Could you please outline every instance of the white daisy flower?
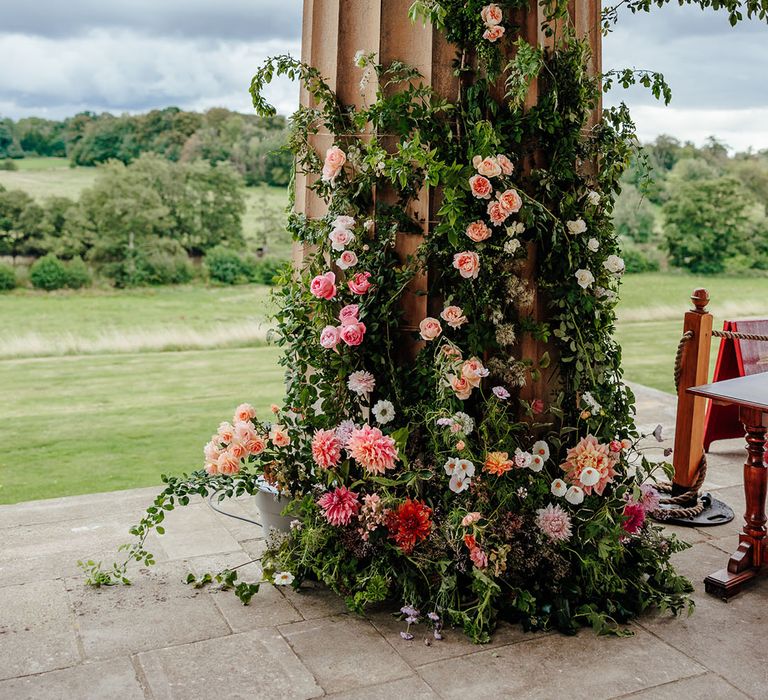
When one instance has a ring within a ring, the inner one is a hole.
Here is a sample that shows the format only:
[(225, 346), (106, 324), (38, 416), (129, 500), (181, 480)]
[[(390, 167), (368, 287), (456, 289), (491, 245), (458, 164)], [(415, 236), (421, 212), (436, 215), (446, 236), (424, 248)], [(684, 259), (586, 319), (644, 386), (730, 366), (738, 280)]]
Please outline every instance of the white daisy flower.
[(372, 412), (378, 423), (383, 425), (392, 421), (395, 417), (395, 410), (393, 404), (387, 400), (380, 400), (372, 407)]
[(564, 497), (568, 489), (567, 484), (561, 479), (556, 479), (552, 482), (550, 490), (553, 495), (559, 497)]
[(579, 478), (580, 482), (586, 487), (593, 486), (598, 483), (601, 477), (599, 471), (592, 467), (585, 467), (581, 472)]
[(565, 500), (574, 505), (577, 505), (582, 503), (584, 499), (584, 491), (580, 487), (576, 486), (570, 486), (565, 495)]
[(533, 454), (541, 457), (544, 462), (550, 458), (550, 449), (546, 441), (540, 440), (535, 442), (531, 449), (531, 451)]
[(458, 473), (456, 473), (451, 476), (449, 483), (449, 487), (452, 492), (456, 493), (460, 493), (466, 490), (470, 487), (470, 478)]
[(281, 586), (290, 585), (294, 580), (294, 575), (289, 572), (277, 572), (274, 577), (274, 584), (277, 585), (283, 585)]

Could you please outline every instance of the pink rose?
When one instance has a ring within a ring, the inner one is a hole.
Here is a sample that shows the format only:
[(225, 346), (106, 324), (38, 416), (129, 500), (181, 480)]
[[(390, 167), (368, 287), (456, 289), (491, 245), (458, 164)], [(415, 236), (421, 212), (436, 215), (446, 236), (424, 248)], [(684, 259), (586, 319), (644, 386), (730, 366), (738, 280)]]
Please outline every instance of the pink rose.
[(333, 146), (326, 151), (325, 161), (322, 170), (322, 180), (332, 182), (336, 178), (343, 168), (346, 161), (346, 155), (338, 146)]
[(478, 198), (485, 199), (489, 199), (493, 190), (491, 183), (487, 178), (481, 175), (473, 175), (469, 180), (469, 184), (473, 195)]
[(442, 332), (442, 327), (439, 321), (432, 317), (427, 317), (421, 321), (419, 327), (421, 338), (426, 341), (431, 341), (437, 338)]
[(475, 566), (479, 569), (485, 569), (488, 565), (488, 558), (484, 551), (479, 547), (475, 547), (470, 550), (470, 558)]
[(451, 328), (457, 329), (465, 323), (467, 322), (467, 318), (460, 307), (451, 305), (447, 307), (441, 312), (441, 316)]
[(471, 526), (473, 524), (479, 521), (482, 517), (480, 512), (469, 512), (462, 520), (461, 524), (465, 527)]
[(501, 154), (497, 154), (496, 159), (501, 169), (503, 174), (508, 176), (512, 174), (514, 168), (513, 164), (507, 156)]
[(484, 23), (489, 27), (498, 25), (503, 20), (503, 14), (501, 8), (496, 4), (490, 4), (481, 9), (481, 17)]
[(500, 201), (494, 200), (488, 204), (487, 212), (493, 225), (498, 226), (504, 222), (509, 215), (509, 212), (505, 210)]
[(319, 275), (312, 279), (310, 286), (310, 290), (311, 294), (318, 298), (329, 300), (334, 298), (337, 290), (335, 284), (336, 278), (334, 273), (330, 271), (322, 275)]
[(478, 220), (469, 224), (466, 230), (466, 235), (472, 240), (476, 242), (481, 242), (489, 238), (492, 234), (491, 229), (482, 221)]
[(371, 272), (361, 272), (354, 275), (352, 279), (348, 281), (348, 287), (353, 293), (360, 294), (365, 294), (372, 286), (369, 280), (371, 276)]
[(338, 215), (331, 224), (331, 227), (335, 229), (341, 228), (345, 229), (349, 229), (353, 228), (355, 224), (355, 220), (353, 217), (345, 215)]
[(340, 338), (347, 346), (357, 346), (361, 344), (364, 338), (366, 328), (363, 323), (359, 321), (348, 325), (345, 325), (340, 328)]
[(500, 25), (496, 25), (487, 28), (483, 34), (483, 38), (493, 43), (504, 35), (505, 31), (504, 27)]
[(541, 414), (544, 412), (545, 406), (543, 399), (534, 399), (531, 403), (531, 408), (534, 414)]
[(328, 325), (322, 331), (320, 337), (320, 344), (323, 348), (330, 349), (334, 349), (339, 342), (340, 336), (338, 329), (336, 327)]
[(469, 398), (473, 388), (466, 378), (462, 377), (458, 377), (455, 375), (448, 375), (448, 381), (451, 388), (456, 394), (457, 398), (461, 400), (465, 400)]
[(359, 306), (355, 304), (351, 304), (343, 307), (339, 314), (339, 319), (343, 327), (344, 326), (359, 322), (358, 313), (359, 315)]
[(506, 212), (511, 213), (515, 213), (519, 211), (522, 206), (522, 199), (516, 190), (512, 189), (509, 189), (497, 196), (499, 202)]
[(471, 278), (473, 279), (478, 277), (480, 264), (479, 263), (479, 256), (473, 252), (465, 251), (454, 255), (453, 267), (459, 270), (461, 276), (468, 279)]
[(343, 251), (355, 239), (355, 235), (349, 229), (343, 228), (336, 228), (329, 235), (333, 250), (338, 251)]
[(255, 429), (252, 423), (243, 421), (238, 421), (234, 427), (234, 434), (236, 439), (243, 444), (247, 443), (255, 437)]
[(495, 158), (491, 157), (487, 157), (480, 160), (475, 166), (479, 174), (488, 178), (495, 177), (501, 174), (502, 170)]
[(234, 422), (241, 421), (248, 421), (256, 416), (256, 412), (255, 408), (251, 405), (247, 403), (243, 403), (238, 406), (235, 411), (234, 418)]
[(276, 447), (285, 447), (290, 445), (291, 440), (289, 435), (283, 426), (276, 424), (271, 427), (269, 437), (270, 439)]
[(337, 266), (342, 270), (346, 270), (351, 267), (357, 264), (358, 260), (357, 256), (355, 252), (349, 250), (345, 250), (336, 261)]

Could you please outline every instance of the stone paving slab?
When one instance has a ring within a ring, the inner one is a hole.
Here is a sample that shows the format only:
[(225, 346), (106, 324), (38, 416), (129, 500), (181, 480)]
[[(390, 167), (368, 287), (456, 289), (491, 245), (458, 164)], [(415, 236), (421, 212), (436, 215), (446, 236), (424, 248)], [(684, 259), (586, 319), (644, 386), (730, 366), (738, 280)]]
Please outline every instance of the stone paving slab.
[[(713, 528), (669, 528), (694, 547), (675, 556), (678, 569), (695, 583), (697, 610), (690, 619), (648, 614), (637, 622), (632, 639), (600, 638), (585, 629), (577, 637), (524, 633), (517, 627), (501, 625), (490, 645), (474, 646), (457, 630), (446, 630), (444, 641), (425, 644), (426, 630), (417, 630), (413, 642), (400, 639), (401, 624), (382, 608), (365, 619), (348, 614), (343, 601), (320, 585), (309, 585), (299, 592), (265, 586), (246, 608), (230, 593), (212, 587), (196, 590), (182, 583), (186, 575), (246, 564), (239, 570), (243, 579), (258, 576), (258, 564), (248, 563), (264, 551), (264, 534), (258, 526), (212, 512), (202, 500), (168, 514), (167, 534), (147, 543), (160, 563), (148, 571), (132, 571), (133, 587), (86, 589), (74, 562), (80, 558), (112, 558), (115, 546), (128, 539), (127, 529), (153, 500), (157, 489), (140, 489), (0, 507), (0, 698), (146, 698), (308, 698), (326, 696), (342, 700), (411, 697), (415, 700), (439, 698), (643, 698), (768, 698), (768, 667), (764, 662), (768, 582), (759, 583), (727, 604), (704, 594), (702, 578), (723, 565), (736, 545), (744, 505), (741, 473), (744, 451), (740, 440), (716, 443), (711, 454), (708, 485), (738, 513), (734, 523)], [(675, 413), (673, 396), (636, 386), (640, 426), (649, 432), (659, 422), (665, 427), (662, 449), (672, 446)], [(255, 512), (249, 498), (221, 504), (226, 510), (251, 519)]]

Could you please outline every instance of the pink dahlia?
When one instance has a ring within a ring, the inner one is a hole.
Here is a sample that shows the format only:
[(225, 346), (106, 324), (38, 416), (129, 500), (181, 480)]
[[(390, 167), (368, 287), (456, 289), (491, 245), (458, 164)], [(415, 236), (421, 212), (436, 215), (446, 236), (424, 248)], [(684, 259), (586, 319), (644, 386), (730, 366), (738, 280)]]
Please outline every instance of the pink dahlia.
[(347, 525), (357, 513), (359, 508), (358, 495), (342, 485), (334, 490), (325, 493), (316, 503), (323, 509), (325, 518), (331, 525), (340, 526)]
[(393, 468), (398, 457), (398, 453), (395, 441), (390, 437), (383, 434), (380, 429), (368, 425), (364, 425), (360, 428), (352, 431), (347, 444), (347, 448), (352, 458), (362, 465), (368, 472), (383, 474), (387, 470)]
[(646, 513), (642, 503), (631, 501), (625, 505), (623, 512), (625, 519), (622, 525), (625, 531), (630, 534), (635, 534), (641, 529), (645, 521)]
[(311, 443), (313, 458), (318, 465), (326, 469), (336, 465), (339, 461), (341, 457), (341, 444), (336, 432), (337, 431), (320, 429), (315, 432)]
[[(568, 480), (573, 484), (579, 485), (587, 494), (591, 494), (593, 489), (598, 495), (602, 495), (606, 485), (611, 482), (616, 474), (614, 468), (618, 461), (610, 452), (609, 445), (599, 443), (595, 436), (589, 435), (581, 440), (577, 445), (567, 451), (566, 460), (561, 464), (561, 468), (566, 472)], [(587, 467), (591, 467), (599, 473), (600, 477), (596, 484), (588, 486), (583, 485), (580, 481), (581, 472)]]
[(571, 537), (572, 533), (570, 516), (558, 505), (549, 504), (547, 507), (537, 510), (537, 514), (536, 523), (543, 534), (553, 541), (568, 541)]

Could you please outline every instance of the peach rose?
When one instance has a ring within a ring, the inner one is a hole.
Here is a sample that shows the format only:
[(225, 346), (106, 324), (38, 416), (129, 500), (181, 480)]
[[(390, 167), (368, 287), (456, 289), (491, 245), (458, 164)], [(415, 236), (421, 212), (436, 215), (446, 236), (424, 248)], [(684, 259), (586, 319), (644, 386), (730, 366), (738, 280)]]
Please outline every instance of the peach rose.
[(492, 234), (491, 229), (482, 221), (478, 220), (469, 224), (466, 230), (466, 235), (472, 240), (476, 242), (481, 242), (489, 238)]
[(431, 341), (439, 337), (442, 332), (442, 327), (439, 321), (432, 317), (427, 317), (421, 321), (419, 327), (421, 338), (426, 341)]
[(251, 405), (247, 403), (243, 403), (236, 408), (234, 416), (234, 422), (241, 421), (247, 421), (252, 419), (256, 416), (256, 412), (255, 408)]
[(505, 34), (505, 28), (500, 25), (495, 25), (487, 28), (483, 34), (483, 38), (487, 40), (492, 43), (496, 41), (500, 38)]
[(457, 346), (450, 344), (446, 344), (440, 349), (444, 356), (450, 360), (462, 361), (462, 355), (461, 351)]
[(495, 200), (488, 203), (487, 212), (491, 221), (494, 226), (500, 226), (510, 214), (505, 209), (500, 201)]
[(346, 161), (346, 155), (343, 150), (336, 146), (333, 146), (326, 151), (325, 161), (322, 170), (322, 180), (325, 181), (333, 182), (343, 168)]
[(247, 455), (247, 450), (244, 444), (239, 441), (235, 441), (228, 446), (228, 451), (233, 458), (240, 460)]
[(506, 212), (511, 213), (515, 213), (519, 211), (522, 206), (522, 199), (516, 190), (512, 189), (509, 189), (498, 195), (497, 196), (499, 202)]
[(204, 448), (204, 454), (206, 462), (211, 463), (216, 461), (220, 455), (222, 450), (221, 449), (216, 442), (218, 440), (218, 436), (214, 436), (214, 439), (207, 443)]
[(255, 430), (252, 424), (248, 421), (237, 421), (234, 426), (234, 435), (237, 440), (242, 443), (246, 443), (255, 437)]
[(347, 346), (357, 346), (362, 343), (366, 330), (364, 323), (358, 321), (350, 324), (340, 327), (340, 338)]
[(480, 264), (479, 261), (479, 257), (475, 252), (465, 251), (454, 255), (453, 267), (459, 270), (461, 276), (468, 279), (470, 278), (474, 279), (478, 277)]
[(501, 174), (502, 170), (495, 158), (491, 157), (487, 157), (480, 160), (475, 166), (479, 174), (488, 178), (495, 177)]
[(461, 400), (465, 400), (469, 398), (473, 388), (465, 378), (456, 376), (457, 375), (452, 375), (448, 375), (448, 379), (451, 389), (455, 392), (457, 397)]
[(231, 442), (234, 437), (234, 429), (232, 425), (228, 422), (222, 422), (219, 426), (217, 432), (219, 438), (221, 442), (227, 443)]
[(358, 259), (356, 253), (349, 250), (345, 250), (339, 257), (336, 261), (336, 264), (340, 269), (345, 270), (356, 265), (358, 263)]
[(217, 460), (216, 463), (216, 468), (218, 473), (226, 475), (232, 475), (238, 473), (240, 469), (240, 460), (230, 453), (228, 452), (223, 452)]
[(457, 451), (461, 451), (465, 449), (466, 445), (465, 441), (461, 440), (460, 440), (456, 443), (455, 448)]
[(355, 235), (349, 229), (343, 228), (335, 228), (329, 235), (332, 249), (336, 251), (342, 251), (355, 239)]
[(266, 448), (266, 442), (264, 438), (260, 436), (256, 435), (253, 439), (246, 443), (246, 448), (250, 455), (257, 455), (263, 452)]
[(481, 9), (481, 17), (484, 23), (489, 27), (499, 25), (503, 18), (503, 14), (501, 8), (496, 4), (490, 4)]
[(479, 521), (482, 517), (480, 512), (469, 512), (462, 520), (461, 524), (465, 527), (471, 526), (473, 524)]
[(335, 229), (341, 228), (346, 229), (351, 229), (355, 224), (355, 220), (353, 217), (345, 215), (338, 215), (331, 224), (331, 227)]
[(460, 307), (451, 305), (445, 308), (441, 313), (441, 318), (443, 318), (450, 327), (456, 329), (463, 325), (468, 320)]
[(269, 438), (276, 447), (285, 447), (290, 445), (291, 440), (288, 433), (282, 425), (274, 424), (271, 429), (269, 434)]
[(321, 346), (326, 349), (334, 349), (338, 343), (340, 338), (339, 331), (335, 326), (327, 325), (321, 332), (320, 339), (319, 341)]
[(310, 291), (312, 295), (318, 298), (329, 300), (334, 298), (337, 290), (335, 282), (336, 281), (335, 274), (330, 271), (311, 279), (310, 287)]
[(356, 274), (352, 279), (348, 281), (348, 287), (353, 293), (360, 294), (365, 294), (372, 286), (369, 280), (371, 276), (371, 272), (361, 272)]
[(479, 387), (482, 379), (488, 376), (489, 372), (478, 358), (474, 357), (465, 361), (462, 366), (461, 372), (461, 376), (468, 381), (472, 387)]
[(210, 475), (214, 475), (218, 474), (218, 470), (216, 462), (206, 462), (204, 466), (205, 471)]
[(493, 189), (489, 180), (485, 177), (478, 174), (469, 178), (469, 184), (473, 195), (478, 198), (483, 199), (490, 199)]
[(508, 176), (512, 174), (514, 168), (513, 164), (509, 158), (505, 155), (501, 154), (497, 154), (496, 159), (501, 169), (503, 174)]

